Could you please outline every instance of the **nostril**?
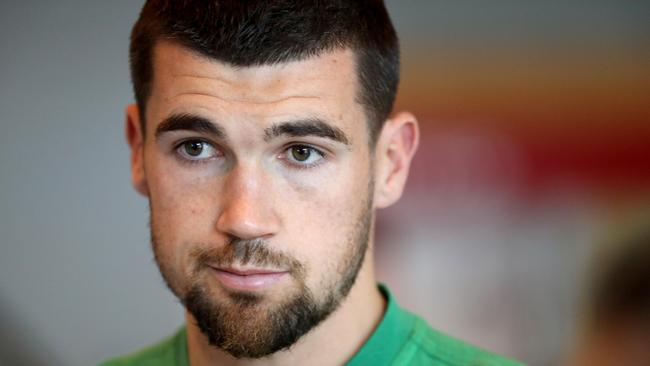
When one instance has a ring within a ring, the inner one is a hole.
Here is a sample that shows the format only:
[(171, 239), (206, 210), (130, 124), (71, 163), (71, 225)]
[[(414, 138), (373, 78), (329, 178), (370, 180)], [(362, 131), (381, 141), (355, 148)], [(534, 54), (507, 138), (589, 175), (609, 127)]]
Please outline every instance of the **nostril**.
[(241, 206), (231, 206), (225, 209), (218, 218), (217, 225), (217, 229), (223, 234), (228, 236), (242, 239), (265, 238), (273, 236), (277, 230), (278, 225), (276, 216), (271, 209), (260, 208), (259, 205), (251, 206), (247, 205)]

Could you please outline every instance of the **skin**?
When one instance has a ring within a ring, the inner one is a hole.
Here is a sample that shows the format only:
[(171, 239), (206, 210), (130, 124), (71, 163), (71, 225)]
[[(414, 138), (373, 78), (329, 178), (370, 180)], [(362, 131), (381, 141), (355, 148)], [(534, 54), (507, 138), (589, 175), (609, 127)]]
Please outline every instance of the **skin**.
[[(126, 135), (131, 151), (132, 182), (137, 191), (150, 199), (153, 232), (156, 236), (158, 262), (166, 267), (168, 282), (178, 297), (187, 286), (186, 279), (192, 268), (192, 249), (224, 246), (230, 238), (264, 239), (272, 249), (287, 254), (305, 266), (305, 285), (317, 296), (322, 297), (328, 285), (335, 281), (339, 265), (344, 262), (359, 220), (371, 198), (370, 214), (374, 223), (374, 209), (390, 206), (401, 196), (419, 137), (417, 121), (409, 112), (396, 113), (386, 121), (374, 149), (370, 148), (368, 128), (363, 108), (356, 100), (358, 89), (353, 53), (349, 50), (335, 50), (304, 60), (269, 66), (235, 68), (221, 62), (201, 57), (177, 44), (161, 42), (154, 49), (154, 75), (151, 95), (147, 103), (145, 132), (141, 129), (137, 105), (129, 105), (126, 110)], [(210, 345), (186, 310), (189, 354), (191, 365), (223, 364), (230, 365), (343, 364), (358, 351), (380, 322), (385, 308), (385, 301), (377, 289), (373, 263), (372, 224), (369, 245), (357, 278), (348, 295), (328, 318), (301, 338), (293, 347), (259, 359), (237, 359)], [(316, 118), (344, 133), (347, 143), (320, 136), (264, 136), (270, 127), (284, 122)], [(225, 132), (225, 138), (204, 132), (180, 130), (156, 134), (158, 126), (172, 114), (200, 115)], [(178, 143), (188, 138), (204, 140), (214, 146), (200, 163), (189, 164)], [(292, 278), (284, 278), (264, 292), (264, 302), (271, 306), (297, 290)], [(310, 162), (317, 162), (307, 167), (292, 159), (291, 147), (297, 144), (306, 145), (323, 152), (323, 156), (312, 151)], [(226, 296), (217, 281), (207, 276), (200, 279), (215, 297)]]

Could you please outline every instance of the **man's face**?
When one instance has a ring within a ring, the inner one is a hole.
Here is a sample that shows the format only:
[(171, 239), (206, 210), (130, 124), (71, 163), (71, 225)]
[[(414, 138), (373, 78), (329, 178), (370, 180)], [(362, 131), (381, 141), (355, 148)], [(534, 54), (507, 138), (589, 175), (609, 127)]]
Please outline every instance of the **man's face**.
[(157, 263), (170, 288), (183, 302), (211, 342), (238, 357), (260, 357), (291, 345), (303, 334), (328, 315), (346, 295), (364, 261), (372, 221), (373, 173), (368, 132), (363, 108), (356, 102), (357, 86), (353, 55), (350, 51), (334, 51), (307, 60), (268, 66), (237, 68), (199, 56), (176, 44), (160, 43), (155, 48), (152, 93), (147, 105), (144, 162), (147, 191), (150, 199), (152, 240)]

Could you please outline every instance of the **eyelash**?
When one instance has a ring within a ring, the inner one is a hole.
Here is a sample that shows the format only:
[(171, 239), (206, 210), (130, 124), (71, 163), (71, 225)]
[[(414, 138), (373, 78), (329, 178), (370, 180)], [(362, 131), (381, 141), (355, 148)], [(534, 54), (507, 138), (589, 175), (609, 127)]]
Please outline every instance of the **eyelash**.
[[(328, 154), (322, 150), (309, 144), (301, 143), (293, 143), (284, 147), (280, 155), (280, 159), (284, 161), (288, 165), (295, 169), (302, 170), (310, 169), (318, 166), (324, 163), (328, 159)], [(201, 139), (193, 138), (183, 140), (176, 143), (173, 148), (173, 152), (176, 157), (181, 163), (194, 166), (208, 163), (213, 160), (214, 157), (199, 159), (191, 159), (183, 156), (184, 154), (180, 151), (184, 146), (186, 144), (196, 142), (211, 146), (211, 148), (219, 151), (218, 147), (214, 144), (208, 141)], [(308, 149), (313, 153), (315, 153), (321, 157), (315, 163), (306, 164), (301, 164), (293, 162), (288, 158), (286, 156), (292, 148), (295, 148), (300, 147)], [(223, 156), (223, 153), (222, 153), (216, 157)]]
[[(214, 144), (210, 142), (203, 139), (193, 138), (180, 141), (173, 146), (173, 152), (175, 156), (181, 163), (191, 165), (196, 165), (205, 164), (213, 160), (214, 157), (200, 159), (191, 159), (184, 156), (183, 152), (181, 152), (185, 144), (192, 143), (201, 143), (205, 145), (208, 145), (215, 150), (219, 151), (218, 147)], [(216, 157), (223, 156), (223, 153), (215, 156)]]
[(322, 150), (311, 145), (303, 143), (296, 143), (286, 146), (282, 151), (282, 156), (289, 153), (290, 149), (297, 147), (307, 148), (313, 153), (319, 154), (320, 158), (316, 162), (308, 164), (301, 164), (292, 162), (287, 158), (280, 158), (283, 160), (289, 165), (296, 169), (303, 170), (311, 169), (320, 165), (324, 163), (328, 159), (328, 154)]

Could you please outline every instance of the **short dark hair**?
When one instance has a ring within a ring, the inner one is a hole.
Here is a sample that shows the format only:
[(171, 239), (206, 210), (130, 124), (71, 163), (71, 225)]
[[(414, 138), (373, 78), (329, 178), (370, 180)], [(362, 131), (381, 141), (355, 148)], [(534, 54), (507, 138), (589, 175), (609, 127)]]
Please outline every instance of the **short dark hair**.
[(392, 109), (399, 79), (399, 50), (397, 37), (384, 4), (381, 0), (150, 0), (145, 4), (131, 34), (130, 55), (131, 77), (143, 127), (147, 99), (150, 95), (153, 75), (152, 55), (155, 44), (160, 40), (170, 40), (208, 57), (237, 66), (258, 66), (305, 59), (329, 51), (348, 48), (354, 52), (360, 88), (357, 99), (364, 107), (370, 132), (370, 139), (373, 144)]

